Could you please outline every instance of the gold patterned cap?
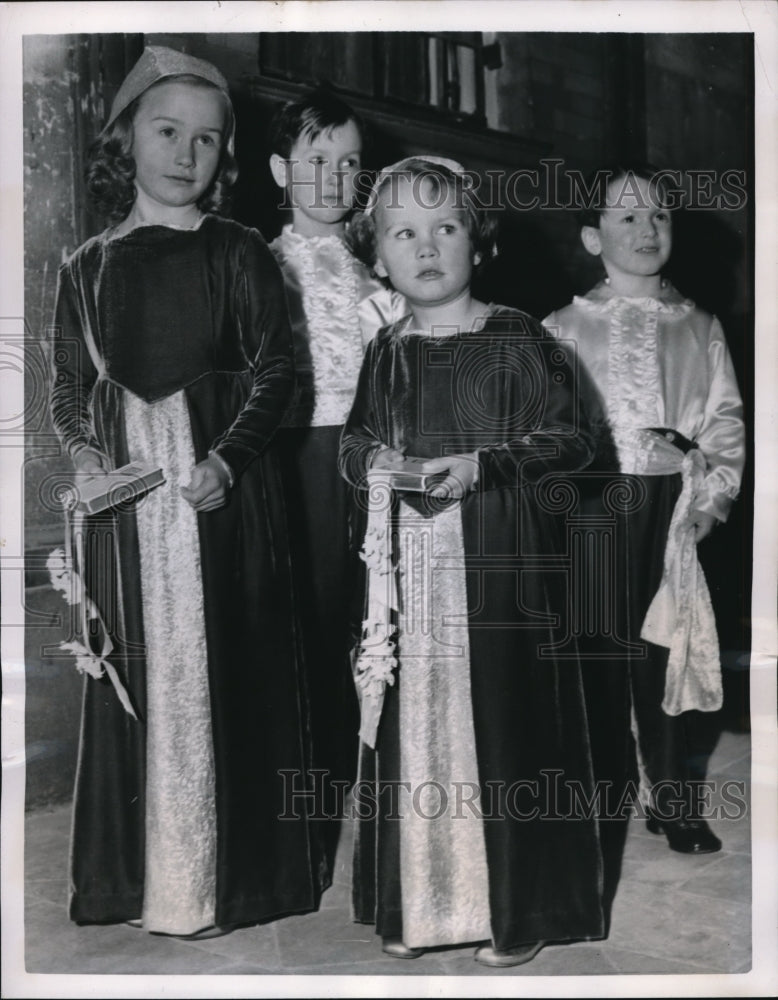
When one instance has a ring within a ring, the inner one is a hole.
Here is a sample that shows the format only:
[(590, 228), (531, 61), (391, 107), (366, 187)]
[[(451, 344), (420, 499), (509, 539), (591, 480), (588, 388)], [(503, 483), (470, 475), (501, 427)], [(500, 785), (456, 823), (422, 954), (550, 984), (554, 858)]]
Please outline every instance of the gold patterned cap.
[(141, 56), (127, 75), (115, 97), (108, 120), (105, 127), (110, 126), (118, 116), (124, 110), (154, 84), (168, 77), (187, 75), (198, 77), (212, 84), (222, 91), (229, 101), (229, 93), (227, 81), (218, 69), (209, 62), (167, 47), (159, 46), (147, 46)]

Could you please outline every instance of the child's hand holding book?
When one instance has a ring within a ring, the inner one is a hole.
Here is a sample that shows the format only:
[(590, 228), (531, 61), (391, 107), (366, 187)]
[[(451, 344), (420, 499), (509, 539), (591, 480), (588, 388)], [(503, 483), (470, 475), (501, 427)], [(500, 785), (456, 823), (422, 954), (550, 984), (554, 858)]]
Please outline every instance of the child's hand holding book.
[(475, 453), (445, 456), (434, 459), (405, 456), (395, 449), (384, 447), (376, 453), (371, 464), (371, 472), (386, 476), (392, 488), (398, 491), (425, 492), (437, 498), (451, 500), (460, 499), (473, 488), (478, 477), (478, 461)]
[(374, 455), (370, 466), (371, 470), (385, 471), (401, 469), (405, 461), (405, 457), (399, 450), (386, 446), (382, 446)]
[(472, 490), (478, 479), (479, 465), (476, 453), (450, 455), (424, 461), (423, 471), (427, 474), (445, 474), (445, 477), (432, 488), (430, 492), (431, 496), (441, 499), (460, 499)]
[(106, 456), (101, 452), (89, 447), (84, 447), (79, 450), (73, 458), (73, 463), (77, 473), (89, 475), (99, 475), (106, 474), (110, 468), (110, 463)]

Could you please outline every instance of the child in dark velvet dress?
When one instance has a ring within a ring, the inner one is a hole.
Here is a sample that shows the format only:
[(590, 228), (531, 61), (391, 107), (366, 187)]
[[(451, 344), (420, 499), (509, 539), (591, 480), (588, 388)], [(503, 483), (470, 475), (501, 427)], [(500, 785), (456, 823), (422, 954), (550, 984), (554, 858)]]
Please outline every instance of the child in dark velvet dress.
[(123, 84), (92, 154), (87, 183), (112, 226), (80, 247), (60, 270), (56, 319), (62, 338), (55, 351), (52, 411), (56, 429), (79, 473), (96, 475), (135, 460), (163, 467), (166, 482), (133, 507), (87, 519), (82, 528), (86, 552), (98, 553), (81, 567), (86, 590), (99, 608), (113, 649), (108, 661), (126, 688), (137, 719), (126, 712), (106, 678), (86, 682), (74, 809), (70, 912), (77, 923), (131, 922), (151, 932), (202, 938), (223, 933), (233, 927), (313, 908), (324, 876), (314, 872), (307, 822), (278, 819), (284, 810), (283, 770), (306, 770), (285, 516), (277, 470), (267, 447), (291, 398), (294, 374), (282, 276), (260, 234), (214, 214), (237, 173), (232, 155), (234, 120), (225, 79), (211, 64), (163, 47), (148, 47)]
[[(421, 156), (402, 161), (380, 173), (366, 212), (353, 223), (365, 259), (408, 300), (411, 315), (383, 329), (367, 348), (354, 403), (343, 432), (339, 465), (368, 510), (361, 548), (368, 572), (363, 638), (355, 666), (362, 713), (359, 794), (372, 788), (378, 802), (377, 822), (370, 809), (360, 809), (354, 863), (353, 900), (356, 920), (375, 924), (386, 954), (415, 959), (426, 948), (481, 941), (475, 960), (489, 966), (516, 966), (532, 959), (546, 942), (602, 937), (601, 858), (595, 819), (570, 814), (564, 791), (549, 793), (549, 773), (592, 794), (591, 758), (578, 661), (554, 658), (554, 636), (565, 606), (564, 579), (548, 569), (563, 548), (543, 479), (583, 468), (592, 456), (592, 440), (583, 419), (567, 355), (530, 315), (474, 299), (469, 288), (473, 269), (493, 245), (492, 231), (457, 163)], [(444, 477), (425, 493), (394, 491), (391, 483), (413, 466), (421, 459), (421, 472)]]

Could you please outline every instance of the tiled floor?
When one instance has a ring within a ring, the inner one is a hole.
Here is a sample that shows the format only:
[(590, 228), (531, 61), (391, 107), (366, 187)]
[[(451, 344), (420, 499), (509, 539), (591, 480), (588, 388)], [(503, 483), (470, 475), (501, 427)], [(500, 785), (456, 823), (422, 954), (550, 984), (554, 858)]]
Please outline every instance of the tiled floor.
[[(642, 822), (631, 820), (607, 941), (545, 947), (534, 961), (518, 969), (487, 970), (473, 962), (473, 947), (435, 950), (412, 962), (384, 957), (371, 927), (351, 923), (349, 905), (349, 866), (352, 830), (345, 828), (339, 851), (335, 885), (325, 894), (320, 911), (238, 931), (221, 938), (191, 943), (149, 934), (124, 925), (76, 927), (66, 915), (66, 869), (68, 849), (69, 808), (30, 812), (26, 822), (26, 971), (39, 973), (254, 974), (417, 976), (536, 976), (644, 974), (739, 973), (749, 971), (751, 934), (750, 823), (748, 812), (736, 819), (719, 818), (710, 824), (725, 844), (721, 853), (694, 857), (670, 852), (663, 837), (651, 835)], [(749, 782), (749, 735), (724, 732), (709, 763), (709, 779), (716, 782), (717, 796), (724, 781)]]

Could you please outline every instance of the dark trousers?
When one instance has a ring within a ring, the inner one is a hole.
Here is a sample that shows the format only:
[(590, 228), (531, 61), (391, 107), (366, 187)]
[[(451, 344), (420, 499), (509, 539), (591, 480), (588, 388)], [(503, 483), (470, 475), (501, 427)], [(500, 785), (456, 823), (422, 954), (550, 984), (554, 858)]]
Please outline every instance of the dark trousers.
[[(327, 772), (314, 782), (323, 812), (331, 818), (343, 803), (344, 786), (355, 779), (358, 754), (359, 711), (350, 665), (351, 634), (349, 613), (354, 589), (357, 557), (349, 543), (349, 488), (338, 472), (337, 460), (341, 430), (339, 426), (281, 429), (274, 442), (281, 464), (289, 526), (293, 576), (301, 631), (310, 713), (313, 768)], [(334, 843), (337, 839), (337, 822), (325, 821), (326, 841)]]
[[(622, 786), (627, 779), (634, 779), (633, 740), (636, 736), (637, 764), (642, 772), (642, 784), (652, 789), (652, 804), (666, 818), (677, 815), (682, 801), (685, 814), (693, 810), (691, 780), (704, 778), (704, 764), (697, 757), (694, 745), (695, 711), (671, 717), (662, 710), (668, 650), (639, 638), (646, 612), (661, 582), (667, 531), (681, 486), (680, 474), (665, 476), (629, 476), (631, 502), (621, 511), (613, 509), (612, 494), (608, 502), (600, 481), (584, 498), (583, 517), (608, 523), (608, 554), (604, 559), (602, 542), (595, 556), (583, 556), (588, 562), (583, 579), (599, 589), (597, 600), (607, 602), (607, 609), (597, 611), (596, 618), (609, 626), (581, 639), (584, 681), (591, 734), (595, 778)], [(604, 573), (608, 576), (607, 587), (601, 587), (595, 577)]]

